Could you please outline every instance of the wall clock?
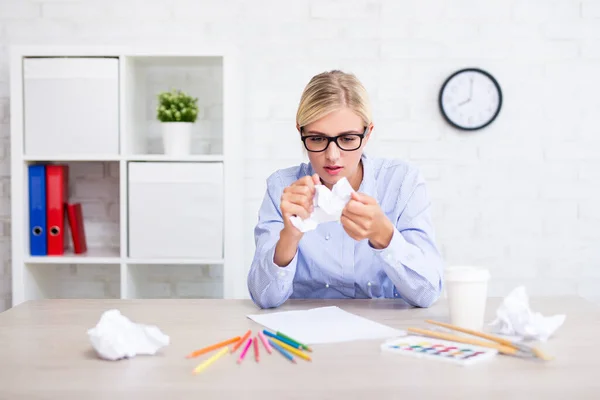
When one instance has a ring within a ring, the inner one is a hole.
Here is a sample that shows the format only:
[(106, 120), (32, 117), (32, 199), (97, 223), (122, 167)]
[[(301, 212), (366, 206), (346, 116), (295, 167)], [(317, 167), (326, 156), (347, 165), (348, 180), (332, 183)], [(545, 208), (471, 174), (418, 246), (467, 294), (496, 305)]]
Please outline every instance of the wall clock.
[(496, 79), (486, 71), (476, 68), (465, 68), (455, 72), (444, 81), (439, 94), (439, 105), (441, 113), (447, 122), (458, 129), (470, 131), (481, 129), (493, 122), (500, 112), (502, 105), (502, 91)]

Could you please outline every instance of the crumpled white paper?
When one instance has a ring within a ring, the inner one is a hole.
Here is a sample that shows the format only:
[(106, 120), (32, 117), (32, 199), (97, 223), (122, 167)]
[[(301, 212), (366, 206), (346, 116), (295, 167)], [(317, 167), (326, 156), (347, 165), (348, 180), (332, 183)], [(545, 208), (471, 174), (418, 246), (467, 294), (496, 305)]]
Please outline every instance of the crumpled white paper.
[(344, 177), (333, 186), (331, 191), (324, 185), (316, 185), (315, 188), (316, 191), (313, 200), (314, 209), (309, 218), (303, 220), (297, 216), (290, 217), (292, 224), (302, 232), (313, 230), (321, 223), (335, 221), (339, 221), (344, 207), (351, 198), (351, 193), (354, 192), (346, 177)]
[(531, 311), (527, 294), (524, 286), (519, 286), (506, 296), (496, 312), (496, 319), (489, 324), (493, 332), (503, 335), (517, 336), (522, 339), (527, 340), (533, 340), (546, 341), (563, 323), (566, 317), (565, 315), (561, 314), (548, 317), (544, 317), (538, 312)]
[(125, 358), (131, 358), (137, 355), (153, 355), (161, 348), (168, 345), (170, 341), (169, 337), (161, 332), (159, 328), (153, 325), (146, 325), (134, 323), (124, 316), (117, 309), (111, 309), (103, 313), (97, 325), (87, 331), (91, 342), (98, 355), (104, 359), (113, 361)]

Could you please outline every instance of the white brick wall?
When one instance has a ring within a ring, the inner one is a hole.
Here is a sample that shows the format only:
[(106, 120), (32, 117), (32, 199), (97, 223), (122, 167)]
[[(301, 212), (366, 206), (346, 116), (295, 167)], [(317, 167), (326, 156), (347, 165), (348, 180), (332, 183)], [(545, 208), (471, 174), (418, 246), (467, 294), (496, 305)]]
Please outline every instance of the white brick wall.
[[(233, 42), (243, 51), (244, 96), (245, 174), (245, 242), (247, 263), (252, 259), (253, 243), (252, 230), (265, 187), (264, 179), (275, 169), (305, 160), (294, 130), (295, 109), (303, 86), (313, 74), (335, 67), (358, 73), (370, 92), (376, 115), (375, 135), (370, 145), (372, 153), (405, 158), (421, 166), (429, 182), (438, 241), (449, 264), (472, 263), (489, 267), (494, 275), (490, 293), (501, 296), (520, 282), (526, 284), (530, 293), (549, 295), (578, 294), (600, 302), (600, 134), (600, 97), (600, 2), (596, 0), (499, 0), (483, 2), (475, 0), (307, 0), (285, 1), (164, 0), (43, 1), (4, 0), (0, 2), (0, 255), (0, 311), (10, 303), (9, 207), (8, 72), (6, 45), (13, 43), (113, 43), (175, 40)], [(477, 66), (491, 71), (500, 81), (506, 100), (498, 121), (482, 132), (465, 134), (453, 130), (441, 120), (436, 103), (439, 86), (451, 72), (465, 66)], [(74, 186), (77, 196), (88, 202), (87, 211), (95, 221), (90, 233), (96, 241), (116, 240), (118, 209), (110, 200), (117, 189), (115, 164), (90, 164)], [(115, 297), (113, 269), (98, 273), (85, 266), (59, 268), (68, 296), (84, 291), (95, 296)], [(219, 274), (186, 275), (190, 270), (182, 269), (179, 282), (149, 272), (148, 278), (157, 284), (147, 295), (183, 296), (200, 289), (208, 295), (219, 295)], [(180, 284), (188, 277), (197, 280), (196, 288)]]

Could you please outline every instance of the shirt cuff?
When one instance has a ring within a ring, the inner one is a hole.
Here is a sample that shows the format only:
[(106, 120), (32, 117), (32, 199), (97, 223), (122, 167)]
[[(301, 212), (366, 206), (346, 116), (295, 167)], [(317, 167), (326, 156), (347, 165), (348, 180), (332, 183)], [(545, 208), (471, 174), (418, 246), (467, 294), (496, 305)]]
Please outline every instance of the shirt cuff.
[(266, 255), (265, 266), (266, 264), (267, 273), (271, 278), (272, 280), (277, 281), (279, 285), (291, 284), (294, 278), (296, 270), (297, 264), (298, 250), (292, 259), (287, 266), (281, 267), (274, 263), (275, 245)]
[(418, 251), (415, 247), (410, 245), (404, 238), (397, 228), (394, 228), (392, 237), (389, 244), (386, 248), (380, 249), (373, 248), (373, 251), (381, 257), (384, 262), (393, 267), (397, 267), (399, 263), (406, 266), (411, 265), (411, 261), (418, 257), (411, 252)]

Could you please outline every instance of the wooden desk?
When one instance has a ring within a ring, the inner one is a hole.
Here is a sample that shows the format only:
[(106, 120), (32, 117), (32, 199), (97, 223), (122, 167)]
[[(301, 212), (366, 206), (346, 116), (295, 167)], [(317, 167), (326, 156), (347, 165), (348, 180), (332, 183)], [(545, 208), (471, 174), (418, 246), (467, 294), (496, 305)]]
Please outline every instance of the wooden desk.
[[(543, 348), (557, 358), (546, 364), (500, 355), (490, 362), (464, 367), (453, 364), (382, 354), (379, 340), (329, 345), (315, 345), (312, 364), (299, 359), (295, 366), (278, 354), (268, 355), (261, 346), (261, 361), (258, 365), (251, 356), (238, 366), (233, 356), (221, 359), (202, 374), (194, 376), (191, 371), (198, 361), (183, 358), (190, 351), (243, 333), (250, 328), (256, 333), (260, 326), (244, 316), (260, 311), (249, 301), (239, 300), (50, 300), (25, 303), (0, 314), (0, 399), (108, 399), (112, 398), (137, 399), (294, 399), (307, 398), (354, 399), (416, 399), (429, 398), (462, 399), (587, 399), (600, 399), (600, 307), (577, 298), (531, 299), (531, 308), (545, 315), (567, 313), (565, 323)], [(86, 331), (96, 325), (102, 312), (114, 307), (136, 322), (155, 324), (171, 337), (171, 344), (157, 356), (138, 356), (132, 359), (114, 362), (99, 360), (90, 346)], [(410, 326), (427, 326), (422, 321), (428, 318), (446, 320), (446, 305), (442, 301), (428, 309), (406, 309), (393, 301), (350, 300), (346, 301), (291, 301), (275, 311), (337, 305), (346, 310), (400, 329)], [(487, 320), (492, 319), (500, 299), (489, 299)]]

